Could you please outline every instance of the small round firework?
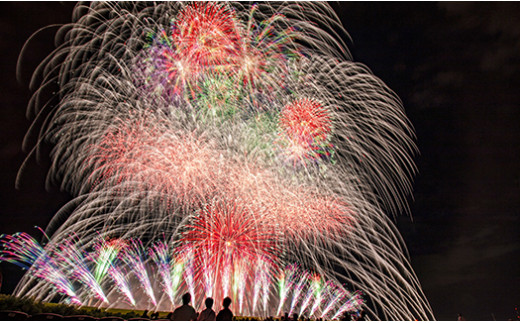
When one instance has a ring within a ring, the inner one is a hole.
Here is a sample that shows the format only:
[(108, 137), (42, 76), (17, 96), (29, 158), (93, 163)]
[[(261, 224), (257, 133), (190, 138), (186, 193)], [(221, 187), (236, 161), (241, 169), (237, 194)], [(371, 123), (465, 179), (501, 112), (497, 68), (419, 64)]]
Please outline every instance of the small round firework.
[(281, 129), (281, 135), (286, 144), (285, 151), (289, 159), (295, 163), (304, 163), (308, 160), (318, 160), (327, 158), (331, 156), (332, 145), (328, 142), (332, 131), (332, 121), (329, 112), (318, 102), (312, 99), (304, 99), (295, 100), (285, 106), (280, 113), (279, 126)]

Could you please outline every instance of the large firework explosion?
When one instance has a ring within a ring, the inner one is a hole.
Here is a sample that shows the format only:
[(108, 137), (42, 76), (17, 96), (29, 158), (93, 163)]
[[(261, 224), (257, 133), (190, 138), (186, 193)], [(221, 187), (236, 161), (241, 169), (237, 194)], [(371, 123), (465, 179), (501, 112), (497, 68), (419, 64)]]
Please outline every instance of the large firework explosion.
[[(415, 167), (410, 156), (415, 152), (413, 133), (397, 96), (364, 66), (353, 62), (341, 38), (348, 35), (327, 3), (160, 3), (95, 3), (76, 6), (73, 23), (63, 26), (57, 35), (62, 44), (37, 68), (31, 85), (37, 88), (28, 109), (36, 117), (27, 139), (39, 128), (38, 139), (29, 157), (37, 153), (41, 141), (54, 145), (48, 179), (76, 197), (61, 209), (45, 230), (49, 238), (44, 247), (25, 235), (4, 236), (2, 258), (30, 268), (16, 289), (16, 294), (83, 305), (169, 309), (179, 304), (179, 298), (185, 290), (193, 294), (197, 307), (207, 295), (219, 300), (232, 295), (235, 313), (254, 315), (273, 315), (286, 312), (331, 319), (364, 306), (357, 289), (363, 293), (367, 311), (372, 318), (391, 320), (432, 319), (433, 313), (409, 264), (403, 241), (386, 212), (396, 214), (406, 211)], [(50, 86), (58, 86), (57, 99), (41, 104), (43, 95)]]

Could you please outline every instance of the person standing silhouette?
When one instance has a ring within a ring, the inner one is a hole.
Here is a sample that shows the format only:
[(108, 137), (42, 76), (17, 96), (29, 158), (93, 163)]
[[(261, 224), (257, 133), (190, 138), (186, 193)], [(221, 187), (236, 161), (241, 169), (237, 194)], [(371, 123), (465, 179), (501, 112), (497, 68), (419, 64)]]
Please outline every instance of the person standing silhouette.
[(215, 321), (216, 317), (215, 311), (212, 308), (214, 301), (213, 299), (208, 297), (205, 301), (206, 309), (202, 311), (198, 317), (197, 321)]
[(229, 307), (231, 304), (231, 298), (227, 297), (223, 299), (223, 309), (219, 311), (219, 312), (216, 318), (217, 321), (232, 321), (233, 317), (233, 314)]
[(182, 303), (184, 304), (175, 309), (172, 316), (172, 320), (175, 321), (187, 321), (196, 320), (197, 318), (197, 314), (194, 308), (191, 306), (189, 304), (191, 300), (191, 296), (189, 293), (185, 293), (182, 297)]

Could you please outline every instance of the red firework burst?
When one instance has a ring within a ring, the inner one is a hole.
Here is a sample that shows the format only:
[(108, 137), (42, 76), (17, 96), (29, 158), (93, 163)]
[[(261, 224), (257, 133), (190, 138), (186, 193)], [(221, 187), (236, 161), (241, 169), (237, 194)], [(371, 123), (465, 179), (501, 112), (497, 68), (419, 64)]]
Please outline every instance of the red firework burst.
[(276, 233), (272, 225), (264, 224), (261, 216), (254, 216), (252, 212), (234, 203), (229, 204), (221, 202), (214, 202), (199, 211), (191, 225), (187, 226), (187, 230), (183, 235), (182, 241), (188, 242), (188, 245), (194, 250), (196, 255), (200, 257), (210, 255), (213, 259), (203, 259), (216, 264), (222, 264), (225, 259), (236, 260), (249, 260), (254, 261), (258, 259), (269, 259), (272, 261), (276, 260), (277, 249)]
[(176, 19), (176, 23), (172, 33), (172, 37), (180, 56), (189, 58), (191, 64), (204, 67), (221, 65), (227, 62), (230, 56), (236, 55), (239, 36), (236, 25), (236, 19), (235, 14), (228, 6), (212, 2), (196, 2), (187, 6), (180, 11)]
[(328, 151), (330, 147), (328, 140), (332, 127), (332, 122), (328, 112), (319, 102), (311, 99), (298, 99), (286, 105), (282, 110), (280, 116), (279, 125), (282, 130), (284, 137), (289, 140), (288, 148), (290, 156), (296, 160), (315, 159), (330, 155)]
[(147, 128), (146, 122), (140, 121), (136, 121), (130, 126), (121, 125), (110, 130), (104, 135), (103, 139), (99, 145), (92, 146), (94, 153), (90, 159), (93, 163), (95, 168), (90, 177), (93, 182), (93, 187), (104, 182), (111, 179), (111, 184), (117, 185), (133, 177), (138, 177), (147, 166), (140, 159), (140, 150), (147, 145), (148, 137), (154, 136), (143, 136), (143, 128)]
[(276, 270), (279, 254), (277, 233), (273, 225), (268, 225), (262, 216), (254, 215), (252, 211), (241, 206), (235, 202), (212, 202), (198, 212), (191, 223), (181, 237), (180, 253), (185, 259), (190, 259), (194, 280), (203, 284), (206, 291), (206, 296), (221, 297), (229, 296), (233, 285), (235, 297), (239, 283), (244, 287), (253, 284), (252, 280), (256, 269), (255, 264), (261, 263), (268, 264), (269, 270)]

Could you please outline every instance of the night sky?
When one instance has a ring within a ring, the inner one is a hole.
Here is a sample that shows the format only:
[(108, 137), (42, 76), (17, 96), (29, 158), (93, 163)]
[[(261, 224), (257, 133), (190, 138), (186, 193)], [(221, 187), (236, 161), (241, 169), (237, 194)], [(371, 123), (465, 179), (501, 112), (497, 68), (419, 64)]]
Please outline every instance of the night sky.
[[(414, 200), (410, 199), (411, 215), (397, 216), (396, 221), (409, 249), (412, 265), (437, 318), (441, 320), (456, 320), (458, 312), (470, 320), (505, 320), (516, 317), (515, 307), (520, 305), (520, 21), (520, 3), (502, 2), (454, 3), (412, 2), (390, 3), (364, 2), (348, 3), (342, 2), (332, 4), (352, 39), (347, 41), (355, 61), (364, 63), (398, 94), (415, 129), (420, 153), (415, 159), (419, 170), (415, 180)], [(55, 28), (42, 32), (30, 42), (22, 67), (21, 82), (17, 81), (15, 70), (18, 55), (25, 41), (39, 28), (52, 24), (70, 22), (73, 3), (0, 2), (0, 79), (1, 85), (0, 98), (0, 234), (24, 231), (39, 237), (35, 224), (44, 228), (55, 212), (71, 198), (52, 183), (46, 188), (46, 173), (49, 166), (48, 152), (44, 151), (40, 160), (30, 159), (21, 179), (21, 188), (15, 189), (16, 174), (27, 154), (22, 149), (22, 140), (31, 122), (24, 116), (31, 93), (28, 88), (31, 70), (53, 49)], [(14, 265), (0, 264), (3, 276), (2, 293), (11, 292), (22, 272)]]

